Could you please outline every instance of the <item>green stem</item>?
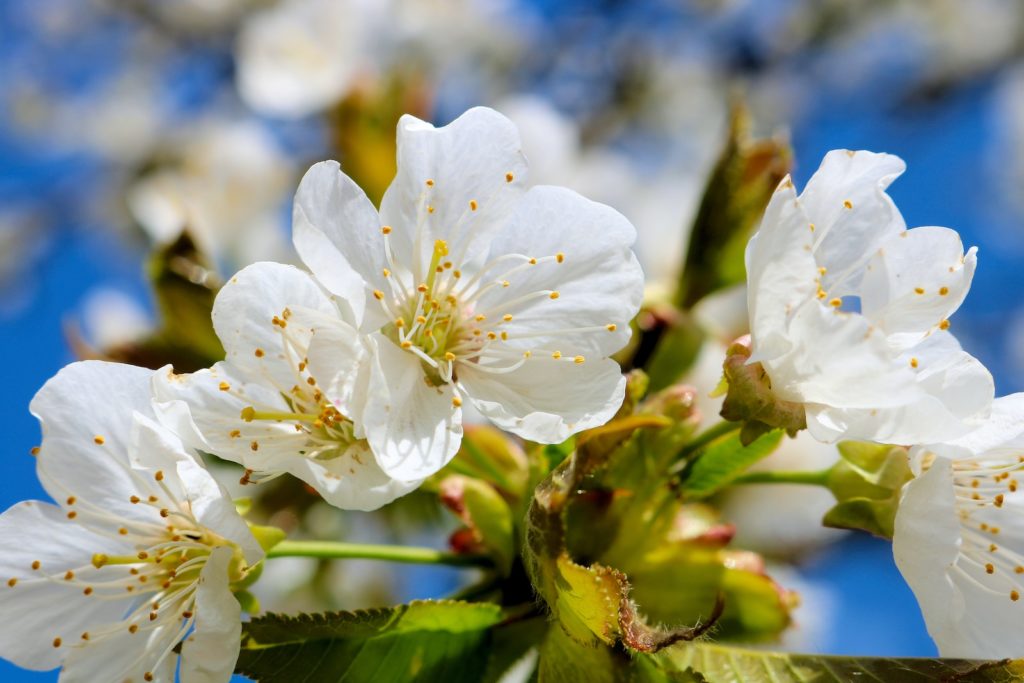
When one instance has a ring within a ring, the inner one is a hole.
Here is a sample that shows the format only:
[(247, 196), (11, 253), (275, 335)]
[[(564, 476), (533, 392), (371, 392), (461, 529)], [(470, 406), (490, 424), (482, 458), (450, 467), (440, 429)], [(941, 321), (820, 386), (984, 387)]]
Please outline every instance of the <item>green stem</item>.
[(690, 455), (705, 447), (711, 442), (723, 436), (739, 430), (742, 426), (742, 422), (736, 422), (722, 421), (705, 430), (696, 436), (680, 450), (677, 459), (684, 460)]
[(493, 564), (490, 558), (482, 555), (468, 554), (460, 554), (436, 550), (431, 548), (364, 544), (324, 541), (302, 541), (284, 540), (267, 552), (267, 558), (290, 557), (311, 557), (323, 559), (370, 559), (413, 564), (437, 564), (441, 565), (487, 567)]
[(793, 484), (813, 485), (827, 487), (830, 469), (816, 471), (764, 471), (748, 472), (733, 480), (732, 484), (756, 484), (760, 483)]

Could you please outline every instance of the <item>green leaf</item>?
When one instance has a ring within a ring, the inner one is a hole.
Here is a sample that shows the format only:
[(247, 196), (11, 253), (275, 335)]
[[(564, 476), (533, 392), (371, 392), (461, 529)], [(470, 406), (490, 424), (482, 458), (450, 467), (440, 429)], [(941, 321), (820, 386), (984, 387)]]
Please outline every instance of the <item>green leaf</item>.
[(479, 681), (486, 670), (493, 630), (504, 618), (501, 608), (495, 604), (446, 601), (419, 601), (393, 608), (290, 616), (269, 614), (245, 624), (236, 672), (263, 683), (291, 683), (295, 681), (382, 680), (440, 680), (450, 683)]
[(688, 309), (706, 295), (744, 280), (745, 272), (743, 256), (746, 243), (776, 187), (789, 170), (792, 157), (787, 143), (776, 140), (752, 140), (749, 135), (748, 111), (738, 103), (733, 109), (728, 139), (710, 175), (692, 227), (683, 269), (680, 275), (675, 302), (680, 309)]
[(662, 331), (654, 351), (646, 365), (646, 370), (650, 376), (651, 392), (663, 389), (679, 381), (696, 360), (704, 339), (704, 334), (690, 316), (678, 312), (669, 326)]
[(900, 495), (903, 485), (913, 478), (906, 449), (901, 447), (858, 442), (844, 442), (837, 445), (841, 458), (828, 472), (826, 484), (835, 496), (838, 503), (826, 513), (823, 523), (829, 527), (865, 530), (883, 538), (892, 539), (895, 516), (900, 500)]
[(955, 680), (959, 683), (990, 683), (1020, 680), (1024, 675), (1024, 660), (1008, 660), (992, 662), (947, 659), (877, 658), (861, 658), (761, 652), (707, 643), (686, 643), (671, 647), (652, 657), (666, 670), (688, 672), (695, 676), (695, 680), (710, 683), (725, 681), (736, 683), (771, 681), (775, 683), (845, 683), (858, 680), (907, 683)]
[(780, 443), (783, 435), (782, 430), (772, 430), (745, 446), (741, 443), (741, 434), (731, 433), (711, 442), (690, 468), (689, 475), (681, 484), (686, 497), (695, 500), (709, 497), (731, 483), (752, 465), (772, 453)]

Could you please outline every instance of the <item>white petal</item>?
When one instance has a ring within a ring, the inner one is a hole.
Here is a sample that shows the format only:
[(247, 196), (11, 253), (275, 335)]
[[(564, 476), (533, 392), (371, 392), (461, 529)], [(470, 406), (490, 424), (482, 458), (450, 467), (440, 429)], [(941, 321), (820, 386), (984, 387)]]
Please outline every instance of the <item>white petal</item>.
[(784, 356), (763, 363), (772, 381), (772, 390), (787, 400), (826, 404), (830, 406), (868, 409), (899, 406), (922, 394), (916, 385), (909, 365), (895, 367), (886, 338), (860, 315), (838, 312), (811, 298), (794, 313), (787, 334), (793, 349)]
[(865, 261), (887, 237), (897, 234), (906, 228), (902, 217), (885, 190), (905, 169), (904, 161), (895, 156), (862, 151), (835, 150), (828, 153), (800, 196), (800, 202), (809, 220), (816, 225), (815, 255), (819, 265), (828, 268), (821, 286), (833, 296), (842, 296), (858, 288)]
[(309, 484), (330, 504), (342, 509), (366, 511), (374, 510), (418, 488), (423, 480), (401, 481), (393, 478), (383, 471), (365, 442), (356, 442), (340, 453), (327, 459), (294, 458), (280, 463), (280, 467)]
[(292, 0), (256, 14), (242, 25), (236, 50), (237, 82), (240, 95), (248, 105), (265, 114), (291, 118), (304, 116), (331, 105), (343, 95), (349, 86), (359, 63), (358, 56), (362, 47), (360, 13), (345, 2)]
[(37, 472), (42, 484), (54, 499), (60, 501), (72, 494), (88, 498), (99, 507), (118, 515), (130, 516), (134, 514), (128, 497), (137, 491), (129, 471), (129, 445), (134, 412), (153, 416), (150, 385), (153, 371), (123, 364), (94, 361), (83, 361), (68, 365), (44, 385), (32, 400), (30, 409), (42, 422), (43, 439), (37, 462)]
[(152, 674), (153, 683), (174, 683), (177, 655), (171, 652), (159, 663), (154, 663), (160, 655), (176, 644), (175, 640), (179, 630), (176, 623), (162, 623), (153, 629), (130, 633), (126, 624), (110, 625), (116, 630), (99, 638), (93, 638), (86, 642), (80, 642), (70, 649), (59, 678), (59, 683), (94, 683), (98, 681), (144, 681), (146, 673)]
[(381, 469), (389, 476), (405, 482), (412, 482), (434, 474), (450, 461), (457, 451), (462, 439), (461, 409), (453, 405), (454, 391), (449, 383), (440, 387), (429, 386), (418, 357), (401, 349), (380, 334), (372, 336), (376, 347), (372, 379), (364, 419), (366, 437)]
[(182, 645), (181, 676), (182, 683), (226, 683), (230, 680), (240, 650), (241, 622), (241, 607), (229, 588), (228, 570), (232, 552), (224, 546), (213, 550), (201, 572), (196, 595), (195, 612), (196, 616), (195, 629)]
[[(187, 508), (200, 524), (241, 547), (246, 560), (251, 566), (263, 558), (263, 552), (249, 530), (248, 526), (238, 513), (229, 495), (197, 460), (183, 450), (177, 437), (157, 423), (139, 416), (135, 430), (139, 468), (148, 477), (156, 478), (158, 471), (161, 484), (182, 504)], [(166, 498), (166, 493), (162, 492), (161, 498)]]
[[(509, 261), (487, 271), (480, 284), (509, 280), (509, 287), (495, 286), (481, 297), (476, 307), (495, 319), (507, 314), (513, 316), (512, 321), (499, 327), (509, 334), (508, 346), (524, 350), (538, 348), (557, 349), (568, 355), (608, 356), (623, 347), (630, 337), (630, 322), (637, 312), (643, 295), (643, 274), (631, 248), (637, 233), (627, 219), (610, 207), (589, 200), (566, 188), (539, 186), (530, 189), (515, 207), (506, 225), (491, 243), (491, 257), (509, 254), (548, 259), (529, 267), (522, 261)], [(577, 329), (588, 328), (579, 331), (548, 335), (545, 331)], [(505, 275), (513, 268), (520, 269), (518, 273)], [(611, 324), (615, 326), (611, 333), (605, 328)], [(552, 300), (547, 292), (558, 292)]]
[(972, 248), (965, 257), (959, 234), (947, 228), (923, 227), (902, 232), (886, 239), (868, 263), (861, 290), (861, 312), (888, 333), (919, 333), (935, 327), (948, 318), (962, 303), (970, 287), (976, 264), (976, 249)]
[(498, 426), (523, 438), (543, 443), (558, 443), (579, 431), (604, 424), (616, 413), (624, 398), (625, 380), (617, 363), (609, 358), (577, 365), (573, 361), (536, 358), (529, 361), (515, 371), (502, 374), (490, 374), (467, 363), (458, 365), (459, 379), (474, 406)]
[(328, 289), (344, 299), (351, 309), (356, 322), (361, 321), (366, 307), (367, 296), (374, 289), (388, 290), (382, 271), (388, 267), (381, 219), (373, 205), (359, 186), (340, 170), (336, 161), (323, 161), (311, 167), (300, 182), (293, 208), (293, 242), (302, 260)]
[[(478, 107), (469, 110), (441, 129), (406, 114), (398, 123), (398, 171), (395, 179), (384, 195), (381, 206), (381, 220), (394, 228), (393, 239), (397, 262), (411, 265), (417, 283), (424, 281), (435, 240), (446, 240), (457, 269), (476, 262), (486, 253), (490, 238), (501, 227), (513, 204), (521, 195), (526, 182), (527, 168), (518, 132), (513, 123), (493, 109)], [(472, 210), (470, 202), (476, 202), (476, 210)]]
[(924, 474), (914, 479), (905, 486), (897, 513), (893, 541), (893, 552), (897, 566), (914, 593), (922, 610), (929, 632), (943, 650), (943, 656), (957, 656), (942, 648), (965, 614), (965, 604), (950, 574), (959, 554), (960, 534), (960, 523), (956, 512), (951, 465), (948, 460), (940, 458)]
[(752, 362), (776, 358), (792, 349), (786, 329), (789, 320), (801, 303), (815, 296), (819, 274), (811, 250), (814, 235), (810, 229), (810, 221), (800, 208), (791, 179), (786, 177), (775, 191), (767, 207), (758, 232), (751, 238), (746, 248), (745, 259), (748, 278), (747, 301), (753, 346)]
[(931, 446), (927, 450), (948, 457), (956, 458), (971, 457), (977, 454), (983, 454), (990, 458), (1013, 457), (1024, 452), (1024, 393), (1018, 393), (997, 398), (991, 403), (991, 415), (980, 426), (960, 438)]
[(275, 318), (285, 318), (285, 310), (309, 309), (335, 318), (340, 315), (337, 306), (310, 275), (292, 266), (267, 262), (250, 265), (231, 278), (218, 293), (213, 309), (213, 324), (226, 352), (226, 359), (249, 376), (263, 378), (270, 385), (286, 392), (295, 382), (295, 367), (302, 358), (296, 349), (306, 349), (311, 331), (298, 319), (289, 318), (285, 328), (274, 322)]
[(344, 415), (355, 422), (358, 434), (361, 429), (361, 420), (369, 376), (369, 354), (364, 337), (354, 328), (339, 320), (319, 324), (312, 338), (307, 353), (309, 371), (327, 400), (334, 404)]
[[(120, 545), (97, 536), (67, 518), (61, 509), (46, 503), (29, 501), (19, 503), (0, 515), (0, 615), (0, 656), (24, 668), (43, 670), (57, 666), (71, 647), (80, 641), (81, 634), (97, 624), (103, 624), (119, 619), (132, 601), (103, 600), (84, 595), (81, 583), (64, 581), (66, 570), (96, 571), (90, 565), (93, 554), (100, 552), (118, 552)], [(53, 647), (53, 640), (61, 637), (61, 647)], [(40, 570), (32, 570), (33, 561), (40, 561)], [(14, 586), (8, 584), (11, 579), (17, 580)]]

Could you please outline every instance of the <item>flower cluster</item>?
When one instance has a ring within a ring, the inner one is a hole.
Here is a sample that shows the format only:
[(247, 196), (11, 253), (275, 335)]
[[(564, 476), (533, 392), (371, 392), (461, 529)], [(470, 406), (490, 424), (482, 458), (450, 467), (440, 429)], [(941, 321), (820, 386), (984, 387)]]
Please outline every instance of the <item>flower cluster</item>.
[[(225, 492), (195, 457), (205, 451), (245, 466), (244, 483), (257, 483), (287, 472), (306, 482), (337, 508), (373, 510), (411, 491), (450, 461), (460, 446), (465, 402), (506, 430), (534, 441), (552, 444), (610, 419), (623, 401), (626, 382), (611, 355), (626, 343), (642, 296), (643, 276), (631, 249), (636, 231), (622, 215), (566, 189), (526, 185), (527, 166), (514, 125), (492, 109), (472, 109), (443, 129), (406, 116), (398, 127), (398, 173), (378, 212), (360, 188), (331, 161), (314, 165), (300, 183), (294, 206), (294, 244), (311, 272), (278, 263), (254, 263), (230, 279), (216, 298), (212, 321), (226, 352), (225, 361), (189, 375), (90, 361), (70, 365), (40, 391), (31, 407), (44, 426), (37, 474), (57, 505), (23, 502), (0, 516), (0, 536), (7, 587), (0, 595), (7, 618), (0, 632), (0, 654), (26, 668), (64, 667), (61, 680), (173, 680), (179, 644), (184, 681), (227, 681), (239, 651), (240, 606), (233, 594), (242, 589), (265, 553)], [(18, 541), (27, 533), (46, 540), (27, 547)]]

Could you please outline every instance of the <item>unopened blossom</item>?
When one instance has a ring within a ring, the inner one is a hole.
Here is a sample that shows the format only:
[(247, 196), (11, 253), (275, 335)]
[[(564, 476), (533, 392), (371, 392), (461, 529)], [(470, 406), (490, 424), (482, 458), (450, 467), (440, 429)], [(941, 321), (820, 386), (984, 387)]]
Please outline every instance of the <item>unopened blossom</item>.
[[(384, 474), (367, 446), (359, 420), (369, 365), (367, 349), (347, 320), (351, 317), (308, 273), (291, 266), (274, 263), (256, 263), (235, 274), (217, 295), (212, 314), (214, 327), (226, 350), (226, 359), (211, 368), (188, 375), (161, 373), (154, 384), (163, 419), (193, 447), (238, 463), (248, 469), (242, 483), (255, 483), (288, 472), (315, 488), (326, 501), (341, 508), (368, 510), (377, 508), (414, 489), (420, 481), (400, 482)], [(315, 336), (318, 353), (309, 351)]]
[(1020, 627), (1024, 609), (1024, 489), (1024, 393), (995, 399), (990, 420), (972, 433), (942, 445), (914, 448), (911, 459), (918, 476), (905, 485), (895, 521), (893, 550), (897, 566), (916, 595), (928, 629), (942, 656), (980, 659), (1017, 658), (1024, 652), (1024, 632)]
[(207, 471), (185, 451), (179, 440), (155, 422), (149, 393), (154, 372), (130, 366), (89, 361), (70, 365), (47, 383), (32, 401), (31, 410), (42, 422), (43, 440), (37, 454), (39, 479), (56, 504), (33, 501), (20, 502), (0, 515), (0, 613), (0, 655), (25, 668), (43, 670), (62, 665), (61, 682), (129, 681), (173, 681), (179, 657), (174, 648), (181, 644), (181, 681), (211, 683), (229, 681), (239, 649), (241, 607), (231, 591), (263, 557), (263, 552), (232, 502)]
[(618, 365), (607, 357), (625, 344), (642, 295), (642, 273), (630, 248), (636, 233), (628, 221), (614, 210), (557, 186), (526, 187), (527, 166), (514, 124), (493, 110), (477, 107), (441, 129), (407, 115), (398, 126), (398, 172), (378, 210), (333, 161), (317, 164), (304, 176), (297, 193), (293, 218), (294, 242), (301, 257), (323, 285), (349, 303), (371, 350), (371, 369), (361, 423), (379, 464), (390, 476), (407, 481), (433, 474), (455, 454), (462, 437), (462, 405), (465, 400), (500, 427), (533, 441), (556, 442), (609, 419), (623, 400), (624, 384)]
[(908, 229), (885, 189), (905, 168), (903, 161), (891, 155), (839, 150), (830, 152), (799, 197), (789, 177), (778, 187), (767, 208), (760, 229), (747, 246), (748, 304), (753, 350), (749, 363), (760, 362), (767, 372), (772, 392), (782, 400), (804, 405), (808, 430), (819, 440), (851, 438), (905, 444), (937, 442), (961, 436), (986, 416), (994, 393), (991, 375), (976, 359), (964, 352), (951, 332), (949, 319), (967, 295), (976, 265), (975, 248), (965, 254), (957, 232), (940, 226)]

